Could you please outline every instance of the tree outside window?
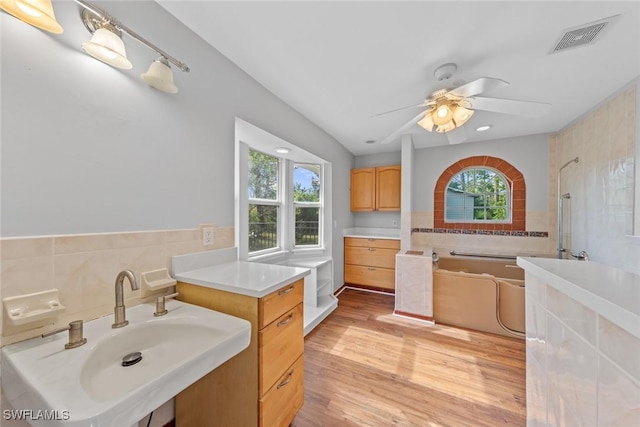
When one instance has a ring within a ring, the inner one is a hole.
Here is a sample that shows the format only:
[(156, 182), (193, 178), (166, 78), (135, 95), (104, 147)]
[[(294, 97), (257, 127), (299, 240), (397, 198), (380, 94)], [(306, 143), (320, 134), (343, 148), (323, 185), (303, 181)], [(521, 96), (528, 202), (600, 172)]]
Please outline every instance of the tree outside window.
[(280, 239), (278, 227), (281, 207), (281, 198), (279, 194), (279, 178), (280, 162), (278, 158), (257, 151), (249, 150), (249, 176), (248, 180), (249, 214), (249, 253), (279, 248)]
[(301, 246), (318, 246), (320, 243), (320, 237), (321, 187), (321, 165), (317, 164), (313, 164), (295, 163), (293, 175), (293, 201), (295, 213), (295, 239), (294, 244), (296, 247)]
[(445, 205), (445, 221), (450, 222), (510, 222), (510, 187), (505, 177), (493, 169), (477, 167), (465, 169), (454, 176), (449, 182), (446, 188)]

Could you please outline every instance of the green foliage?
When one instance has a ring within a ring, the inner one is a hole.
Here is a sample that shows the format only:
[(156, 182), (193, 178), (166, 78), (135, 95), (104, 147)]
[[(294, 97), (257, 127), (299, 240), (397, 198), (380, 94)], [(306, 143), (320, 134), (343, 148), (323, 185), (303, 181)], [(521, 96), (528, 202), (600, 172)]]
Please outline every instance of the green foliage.
[(503, 177), (491, 169), (483, 168), (471, 168), (463, 171), (453, 177), (447, 188), (458, 191), (465, 195), (473, 196), (473, 220), (508, 220), (507, 203), (508, 186)]

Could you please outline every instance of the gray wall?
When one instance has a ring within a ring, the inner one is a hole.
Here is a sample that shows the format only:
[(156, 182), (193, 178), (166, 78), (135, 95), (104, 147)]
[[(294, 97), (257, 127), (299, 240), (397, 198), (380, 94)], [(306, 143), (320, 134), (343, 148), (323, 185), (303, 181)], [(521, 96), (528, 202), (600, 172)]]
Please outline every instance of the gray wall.
[[(2, 74), (1, 78), (1, 235), (5, 237), (181, 228), (194, 228), (199, 224), (212, 221), (221, 226), (234, 226), (234, 120), (236, 116), (332, 162), (334, 187), (334, 225), (340, 237), (343, 228), (354, 225), (349, 208), (349, 174), (355, 157), (329, 135), (273, 95), (152, 1), (96, 3), (129, 27), (190, 66), (191, 73), (182, 73), (174, 67), (175, 80), (180, 92), (176, 95), (168, 95), (150, 88), (138, 77), (158, 55), (125, 35), (124, 39), (133, 70), (117, 70), (86, 55), (79, 46), (90, 38), (79, 17), (79, 8), (74, 2), (54, 2), (56, 16), (66, 31), (61, 35), (53, 35), (36, 29), (0, 12)], [(337, 238), (333, 246), (337, 278), (342, 278), (342, 240)]]
[(549, 180), (548, 166), (549, 136), (545, 134), (481, 142), (475, 142), (421, 149), (415, 150), (414, 187), (414, 211), (433, 211), (433, 193), (437, 180), (444, 170), (457, 161), (467, 157), (484, 155), (497, 157), (507, 161), (519, 170), (524, 176), (526, 185), (527, 211), (548, 211), (548, 192)]

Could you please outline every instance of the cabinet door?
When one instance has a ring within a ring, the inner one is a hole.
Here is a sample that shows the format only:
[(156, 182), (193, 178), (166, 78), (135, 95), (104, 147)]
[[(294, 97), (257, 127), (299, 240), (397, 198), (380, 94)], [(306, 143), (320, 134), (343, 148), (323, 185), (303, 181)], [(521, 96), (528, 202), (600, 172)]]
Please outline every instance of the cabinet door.
[(376, 208), (380, 211), (400, 211), (401, 189), (401, 169), (399, 165), (394, 166), (378, 167), (376, 175)]
[(376, 202), (375, 197), (375, 191), (376, 177), (375, 168), (364, 168), (360, 169), (351, 169), (351, 211), (374, 211)]

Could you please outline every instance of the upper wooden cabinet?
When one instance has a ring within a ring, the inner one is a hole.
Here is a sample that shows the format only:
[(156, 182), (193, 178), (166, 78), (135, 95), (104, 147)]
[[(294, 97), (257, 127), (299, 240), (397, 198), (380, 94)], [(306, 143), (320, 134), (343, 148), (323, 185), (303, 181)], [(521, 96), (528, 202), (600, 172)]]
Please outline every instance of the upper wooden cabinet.
[(401, 189), (401, 169), (400, 165), (394, 165), (392, 166), (352, 169), (351, 172), (351, 211), (357, 212), (370, 211), (400, 211)]

